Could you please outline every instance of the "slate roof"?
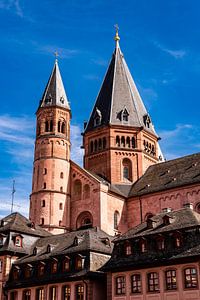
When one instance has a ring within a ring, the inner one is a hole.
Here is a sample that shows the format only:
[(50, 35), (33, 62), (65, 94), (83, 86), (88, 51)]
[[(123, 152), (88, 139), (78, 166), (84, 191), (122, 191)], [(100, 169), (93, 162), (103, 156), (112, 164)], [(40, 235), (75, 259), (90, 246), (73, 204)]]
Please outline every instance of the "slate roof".
[[(82, 229), (63, 234), (55, 235), (37, 240), (32, 247), (29, 255), (15, 262), (15, 264), (28, 263), (32, 263), (30, 262), (45, 260), (54, 256), (65, 255), (69, 255), (75, 253), (79, 253), (87, 251), (92, 251), (96, 252), (110, 255), (112, 252), (113, 244), (110, 242), (114, 239), (103, 231), (96, 227), (92, 227), (94, 228)], [(51, 247), (51, 251), (49, 254), (47, 251), (47, 247), (49, 244)], [(36, 246), (37, 250), (37, 254), (33, 256), (33, 250)], [(75, 244), (75, 239), (77, 239), (79, 243)]]
[[(95, 128), (94, 123), (94, 119), (97, 112), (101, 115), (101, 124), (97, 126), (112, 125), (122, 125), (136, 127), (144, 127), (150, 132), (155, 135), (156, 135), (152, 122), (150, 122), (149, 127), (145, 126), (145, 122), (144, 117), (148, 115), (147, 111), (142, 100), (126, 63), (117, 41), (115, 50), (113, 54), (104, 79), (89, 120), (85, 130), (85, 132), (89, 131)], [(128, 122), (123, 122), (121, 115), (125, 109), (128, 114)]]
[(1, 225), (0, 228), (0, 234), (3, 233), (9, 232), (11, 231), (19, 233), (24, 233), (33, 236), (41, 237), (50, 236), (51, 234), (46, 231), (39, 226), (38, 225), (34, 225), (34, 227), (31, 226), (31, 221), (17, 212), (16, 212), (14, 213), (13, 213), (0, 220)]
[[(151, 235), (160, 234), (166, 232), (180, 230), (186, 228), (190, 228), (198, 226), (200, 226), (200, 214), (196, 212), (189, 208), (183, 208), (181, 209), (176, 211), (166, 212), (161, 213), (152, 217), (151, 220), (152, 220), (154, 225), (153, 228), (147, 228), (147, 222), (143, 222), (143, 223), (129, 230), (118, 238), (114, 240), (114, 242), (127, 239), (141, 237), (145, 237)], [(163, 225), (163, 217), (167, 215), (170, 219), (171, 224), (167, 225)]]
[(150, 166), (142, 177), (135, 183), (133, 185), (129, 193), (129, 197), (136, 196), (140, 196), (142, 195), (169, 189), (193, 184), (200, 183), (200, 153), (198, 153), (168, 161)]
[(70, 109), (69, 103), (67, 97), (64, 87), (63, 83), (58, 64), (57, 60), (56, 60), (51, 74), (45, 89), (44, 93), (40, 102), (38, 110), (40, 107), (59, 106), (65, 108)]
[[(162, 213), (151, 218), (153, 222), (153, 228), (148, 228), (147, 221), (131, 229), (114, 240), (115, 245), (111, 259), (99, 270), (106, 271), (130, 270), (160, 266), (168, 266), (171, 264), (193, 261), (200, 257), (200, 214), (189, 208), (184, 208), (179, 210), (165, 213)], [(181, 234), (182, 238), (182, 245), (178, 248), (174, 247), (172, 232)], [(165, 248), (160, 251), (155, 247), (156, 243), (156, 237), (160, 236), (163, 236), (165, 240)], [(126, 255), (123, 247), (126, 241), (130, 242), (133, 248), (132, 255)], [(139, 242), (141, 238), (147, 241), (147, 251), (141, 252), (139, 246)], [(170, 223), (168, 224), (164, 224), (163, 219), (166, 215), (169, 217)]]

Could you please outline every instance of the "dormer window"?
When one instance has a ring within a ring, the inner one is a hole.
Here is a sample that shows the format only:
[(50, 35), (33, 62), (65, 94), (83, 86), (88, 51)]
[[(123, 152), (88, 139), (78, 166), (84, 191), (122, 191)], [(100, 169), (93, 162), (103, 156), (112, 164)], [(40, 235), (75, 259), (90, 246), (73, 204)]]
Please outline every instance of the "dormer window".
[(40, 262), (39, 266), (38, 267), (38, 276), (43, 276), (45, 272), (45, 263), (44, 262)]
[(46, 97), (45, 102), (47, 104), (48, 104), (52, 102), (52, 95), (50, 94)]
[(94, 115), (94, 127), (99, 126), (100, 125), (102, 120), (102, 116), (101, 112), (97, 107)]
[(127, 121), (128, 123), (129, 114), (126, 108), (124, 108), (121, 113), (121, 120), (126, 123)]
[(132, 254), (132, 248), (130, 242), (126, 242), (125, 245), (125, 255), (128, 256)]
[(145, 253), (147, 250), (147, 241), (143, 238), (142, 238), (139, 243), (140, 243), (140, 249), (141, 253)]
[(22, 247), (22, 236), (20, 235), (16, 235), (18, 236), (14, 236), (13, 240), (14, 238), (14, 245), (17, 247)]
[(63, 105), (64, 103), (64, 97), (62, 97), (64, 96), (60, 97), (60, 101)]
[(149, 115), (147, 114), (143, 116), (143, 120), (145, 127), (149, 128), (150, 127), (151, 119)]
[(163, 218), (163, 223), (164, 225), (168, 225), (172, 223), (172, 217), (168, 216), (170, 215), (167, 215), (163, 216), (162, 220)]
[(13, 280), (18, 280), (19, 278), (20, 268), (17, 266), (16, 265), (13, 269), (13, 274), (12, 272), (13, 278)]
[(56, 259), (54, 259), (51, 265), (51, 271), (53, 274), (57, 272), (58, 268), (58, 264)]
[(37, 247), (35, 247), (34, 246), (33, 253), (34, 256), (37, 255)]
[(76, 258), (75, 262), (75, 266), (76, 270), (82, 270), (84, 265), (84, 257), (83, 256), (79, 254)]
[(177, 232), (176, 231), (173, 235), (174, 240), (174, 244), (175, 248), (180, 248), (182, 245), (182, 237), (181, 233)]
[(164, 250), (165, 246), (165, 241), (163, 236), (158, 236), (157, 239), (157, 249), (160, 250)]
[(51, 253), (52, 248), (51, 245), (47, 245), (47, 253)]
[(28, 264), (25, 266), (24, 274), (25, 278), (30, 278), (31, 276), (32, 269), (32, 265)]
[(67, 256), (66, 256), (63, 262), (63, 271), (66, 272), (70, 270), (70, 258)]

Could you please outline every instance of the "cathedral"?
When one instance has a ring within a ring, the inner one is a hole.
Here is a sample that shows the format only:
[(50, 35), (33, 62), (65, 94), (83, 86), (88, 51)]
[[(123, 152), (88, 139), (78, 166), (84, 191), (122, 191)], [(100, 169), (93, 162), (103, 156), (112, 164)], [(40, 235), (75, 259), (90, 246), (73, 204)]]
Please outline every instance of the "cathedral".
[(71, 109), (63, 83), (57, 59), (54, 65), (36, 113), (36, 134), (29, 219), (16, 212), (0, 220), (0, 300), (6, 300), (159, 300), (163, 299), (170, 300), (200, 299), (200, 274), (199, 270), (200, 246), (200, 153), (195, 154), (168, 161), (164, 160), (159, 144), (159, 137), (148, 112), (138, 91), (119, 45), (120, 38), (116, 30), (114, 51), (92, 110), (83, 132), (84, 166), (79, 166), (70, 159), (71, 144), (70, 133)]

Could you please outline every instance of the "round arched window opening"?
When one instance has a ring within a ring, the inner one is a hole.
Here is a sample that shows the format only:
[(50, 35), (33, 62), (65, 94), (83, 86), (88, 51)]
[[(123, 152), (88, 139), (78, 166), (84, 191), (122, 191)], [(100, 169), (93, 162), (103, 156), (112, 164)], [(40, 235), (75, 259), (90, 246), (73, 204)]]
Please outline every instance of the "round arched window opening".
[(200, 202), (198, 202), (195, 207), (195, 211), (200, 214)]
[(76, 224), (77, 229), (81, 227), (87, 226), (91, 226), (92, 228), (93, 222), (92, 214), (88, 211), (85, 211), (83, 212), (78, 216)]

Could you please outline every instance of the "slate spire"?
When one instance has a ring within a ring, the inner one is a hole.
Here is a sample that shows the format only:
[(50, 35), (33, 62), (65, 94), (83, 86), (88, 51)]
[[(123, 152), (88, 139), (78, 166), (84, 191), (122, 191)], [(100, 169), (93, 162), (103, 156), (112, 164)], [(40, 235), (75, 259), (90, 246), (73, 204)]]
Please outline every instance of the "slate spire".
[(40, 107), (59, 106), (68, 109), (70, 109), (69, 103), (67, 97), (64, 87), (63, 83), (58, 64), (58, 62), (57, 58), (56, 58), (52, 71), (47, 84), (41, 100), (39, 105), (39, 109)]
[[(120, 48), (119, 43), (120, 38), (118, 32), (118, 27), (116, 27), (116, 33), (115, 38), (116, 46), (109, 65), (97, 98), (88, 123), (85, 129), (85, 133), (97, 127), (108, 125), (120, 125), (136, 127), (144, 127), (148, 131), (157, 136), (153, 125), (150, 117), (146, 109), (135, 84), (124, 58)], [(97, 110), (99, 113), (99, 117), (98, 122), (96, 122), (97, 114)]]

